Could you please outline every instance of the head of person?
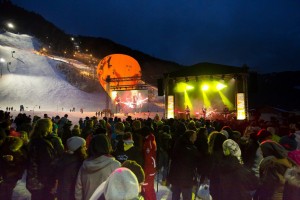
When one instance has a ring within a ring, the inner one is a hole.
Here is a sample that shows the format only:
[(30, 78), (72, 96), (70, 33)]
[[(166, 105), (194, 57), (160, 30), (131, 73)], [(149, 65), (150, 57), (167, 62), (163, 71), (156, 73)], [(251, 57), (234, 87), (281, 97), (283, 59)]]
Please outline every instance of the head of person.
[(163, 125), (162, 130), (162, 131), (166, 133), (170, 133), (170, 126), (168, 125)]
[(144, 126), (141, 130), (141, 134), (143, 137), (147, 137), (149, 135), (153, 132), (153, 129), (148, 126)]
[(193, 130), (187, 130), (182, 136), (183, 141), (187, 143), (191, 143), (194, 144), (195, 140), (196, 142), (197, 136), (197, 132)]
[(134, 199), (138, 197), (140, 192), (139, 187), (139, 183), (137, 178), (133, 172), (129, 169), (124, 167), (120, 167), (113, 171), (106, 181), (105, 180), (103, 194), (106, 200), (115, 200)]
[(123, 136), (123, 142), (126, 144), (130, 144), (134, 143), (131, 132), (125, 132)]
[(132, 126), (133, 130), (137, 130), (141, 129), (141, 121), (139, 120), (135, 120), (132, 122)]
[(123, 134), (125, 129), (125, 125), (121, 122), (117, 122), (115, 125), (115, 133), (118, 134)]
[(228, 139), (224, 141), (222, 147), (223, 145), (223, 151), (225, 156), (233, 156), (237, 158), (240, 162), (242, 161), (241, 158), (241, 151), (239, 145), (235, 141), (231, 139)]
[(0, 148), (1, 146), (7, 137), (7, 135), (4, 130), (4, 129), (0, 127)]
[(177, 135), (182, 135), (184, 132), (185, 134), (185, 132), (187, 129), (184, 123), (183, 122), (179, 122), (176, 127), (175, 131)]
[(53, 128), (52, 124), (52, 120), (49, 118), (42, 118), (38, 120), (37, 120), (32, 133), (31, 138), (42, 138), (47, 136), (52, 133), (52, 128)]
[(87, 156), (87, 151), (86, 153), (87, 148), (86, 147), (86, 143), (85, 139), (82, 138), (77, 136), (75, 136), (68, 138), (66, 143), (67, 145), (68, 153), (78, 155), (82, 160), (86, 158)]
[(197, 130), (195, 121), (194, 120), (190, 120), (188, 123), (187, 127), (189, 130), (193, 130), (196, 131)]
[(272, 138), (272, 134), (268, 131), (266, 129), (263, 129), (259, 130), (257, 134), (257, 138), (260, 143), (264, 141)]
[(24, 144), (28, 144), (29, 143), (29, 139), (28, 134), (26, 131), (20, 131), (20, 137), (22, 140)]
[(208, 137), (208, 150), (210, 154), (214, 154), (216, 152), (223, 152), (223, 142), (227, 139), (226, 136), (219, 132), (215, 131), (213, 131)]
[(89, 145), (88, 149), (88, 153), (89, 157), (98, 157), (104, 155), (110, 154), (112, 150), (111, 144), (107, 136), (103, 134), (98, 134), (100, 135), (95, 135), (92, 139)]
[[(145, 180), (145, 174), (143, 169), (141, 165), (139, 165), (136, 161), (132, 160), (126, 160), (126, 161), (122, 163), (122, 167), (124, 167), (129, 169), (134, 173), (137, 178), (138, 182), (140, 186), (143, 185), (143, 184)], [(139, 189), (141, 190), (141, 186)]]
[(292, 134), (285, 136), (281, 137), (280, 142), (279, 140), (279, 144), (280, 144), (288, 151), (293, 151), (297, 149), (297, 145), (298, 145), (296, 140), (295, 139), (295, 135), (293, 134)]

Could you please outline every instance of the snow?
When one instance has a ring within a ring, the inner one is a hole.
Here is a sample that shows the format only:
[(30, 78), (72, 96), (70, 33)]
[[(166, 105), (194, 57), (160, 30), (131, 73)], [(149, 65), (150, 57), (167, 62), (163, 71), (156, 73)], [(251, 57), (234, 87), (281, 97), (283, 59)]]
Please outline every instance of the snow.
[(7, 32), (0, 34), (0, 55), (6, 62), (1, 62), (2, 76), (0, 79), (0, 109), (4, 109), (8, 106), (17, 109), (21, 104), (28, 110), (32, 110), (39, 105), (44, 111), (51, 111), (63, 108), (66, 110), (75, 107), (79, 109), (82, 108), (87, 111), (94, 111), (104, 108), (105, 93), (101, 92), (96, 93), (87, 93), (71, 85), (65, 78), (65, 77), (56, 70), (56, 65), (60, 63), (63, 59), (54, 58), (54, 59), (34, 53), (41, 44), (34, 38), (27, 35), (19, 35)]
[[(9, 111), (14, 118), (18, 114), (20, 105), (24, 105), (25, 113), (32, 116), (37, 115), (41, 117), (46, 113), (50, 118), (57, 115), (62, 116), (68, 113), (69, 119), (74, 125), (78, 123), (79, 118), (95, 116), (95, 112), (105, 108), (105, 100), (106, 96), (105, 92), (87, 93), (71, 85), (60, 72), (56, 69), (56, 65), (62, 62), (70, 62), (63, 58), (51, 57), (47, 57), (36, 52), (41, 45), (37, 39), (28, 35), (21, 35), (5, 32), (0, 34), (0, 58), (5, 59), (0, 64), (2, 74), (0, 78), (0, 110), (6, 111), (7, 106), (14, 109)], [(14, 190), (13, 199), (30, 199), (30, 193), (26, 190), (25, 183), (25, 176), (18, 183)], [(171, 199), (171, 193), (169, 188), (155, 183), (155, 189), (157, 192), (157, 199)], [(162, 117), (163, 113), (149, 112), (145, 113), (131, 113), (132, 118), (142, 118), (153, 117), (158, 114)], [(75, 60), (70, 60), (78, 69), (83, 69), (88, 67)], [(117, 116), (124, 119), (128, 117), (123, 114), (117, 114)], [(75, 112), (69, 112), (73, 107), (77, 108)], [(79, 108), (83, 108), (83, 113), (79, 112)]]

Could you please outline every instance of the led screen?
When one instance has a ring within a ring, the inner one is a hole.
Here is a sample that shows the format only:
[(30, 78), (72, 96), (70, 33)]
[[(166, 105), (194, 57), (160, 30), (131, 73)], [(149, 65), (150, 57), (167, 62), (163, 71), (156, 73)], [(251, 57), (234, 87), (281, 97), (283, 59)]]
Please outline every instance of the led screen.
[(112, 97), (113, 104), (115, 108), (115, 113), (127, 113), (142, 112), (146, 112), (149, 110), (148, 107), (148, 90), (129, 90), (127, 91), (113, 91), (111, 95)]

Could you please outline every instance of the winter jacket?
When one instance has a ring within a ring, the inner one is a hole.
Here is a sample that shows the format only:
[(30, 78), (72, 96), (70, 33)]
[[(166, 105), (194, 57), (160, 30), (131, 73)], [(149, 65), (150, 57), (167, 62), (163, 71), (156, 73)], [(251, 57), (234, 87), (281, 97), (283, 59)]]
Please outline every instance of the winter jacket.
[(54, 185), (55, 180), (53, 164), (55, 160), (57, 155), (55, 150), (51, 142), (44, 138), (35, 138), (30, 141), (29, 144), (28, 162), (27, 171), (27, 175), (26, 186), (29, 191), (36, 190), (40, 190), (46, 187), (50, 190)]
[(156, 153), (157, 149), (156, 144), (155, 137), (153, 134), (149, 134), (151, 135), (146, 136), (144, 140), (143, 147), (144, 163), (144, 167), (143, 167), (145, 174), (145, 175), (154, 174), (156, 173)]
[(199, 162), (200, 154), (200, 153), (195, 145), (189, 141), (183, 141), (181, 136), (181, 138), (179, 138), (174, 147), (171, 158), (171, 162), (169, 175), (168, 179), (170, 183), (176, 185), (180, 187), (191, 187), (196, 184), (195, 180), (196, 176), (196, 172), (197, 162)]
[(284, 176), (285, 180), (286, 180), (284, 190), (283, 196), (283, 200), (298, 200), (300, 196), (300, 168), (296, 166), (295, 165), (294, 167), (287, 169)]
[(102, 155), (102, 156), (95, 158), (90, 158), (84, 161), (78, 173), (77, 179), (75, 187), (75, 199), (80, 200), (88, 200), (92, 195), (97, 187), (108, 178), (111, 173), (117, 168), (121, 166), (120, 162), (116, 161), (114, 157), (107, 155)]
[(55, 174), (57, 178), (58, 182), (57, 195), (58, 200), (70, 200), (75, 199), (75, 185), (77, 178), (78, 172), (83, 162), (79, 157), (74, 154), (66, 153), (64, 153), (57, 163), (55, 169)]
[(122, 163), (127, 160), (132, 160), (136, 161), (139, 165), (143, 166), (144, 164), (143, 155), (141, 150), (135, 146), (134, 145), (133, 143), (121, 142), (121, 146), (119, 147), (117, 147), (117, 149), (114, 154), (115, 158), (120, 162)]
[(249, 191), (254, 191), (258, 186), (258, 178), (254, 174), (254, 173), (249, 170), (244, 166), (240, 164), (239, 160), (235, 157), (230, 155), (231, 156), (224, 156), (222, 152), (219, 152), (212, 155), (210, 159), (211, 164), (210, 165), (210, 173), (209, 177), (210, 181), (210, 190), (213, 200), (229, 200), (227, 199), (235, 200), (251, 200), (252, 198)]

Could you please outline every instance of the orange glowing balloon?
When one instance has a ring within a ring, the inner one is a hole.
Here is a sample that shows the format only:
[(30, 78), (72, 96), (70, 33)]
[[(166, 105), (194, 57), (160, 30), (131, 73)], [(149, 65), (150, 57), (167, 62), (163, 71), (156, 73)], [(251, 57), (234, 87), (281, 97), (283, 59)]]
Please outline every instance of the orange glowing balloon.
[[(109, 75), (111, 77), (109, 78), (114, 78), (135, 77), (141, 77), (141, 69), (139, 63), (133, 58), (127, 55), (123, 54), (112, 54), (103, 58), (99, 63), (97, 67), (97, 75), (100, 83), (102, 87), (106, 90), (106, 84), (107, 84), (106, 80)], [(122, 85), (135, 85), (139, 82), (137, 81), (123, 81), (119, 82), (111, 82), (110, 84), (111, 86)]]

